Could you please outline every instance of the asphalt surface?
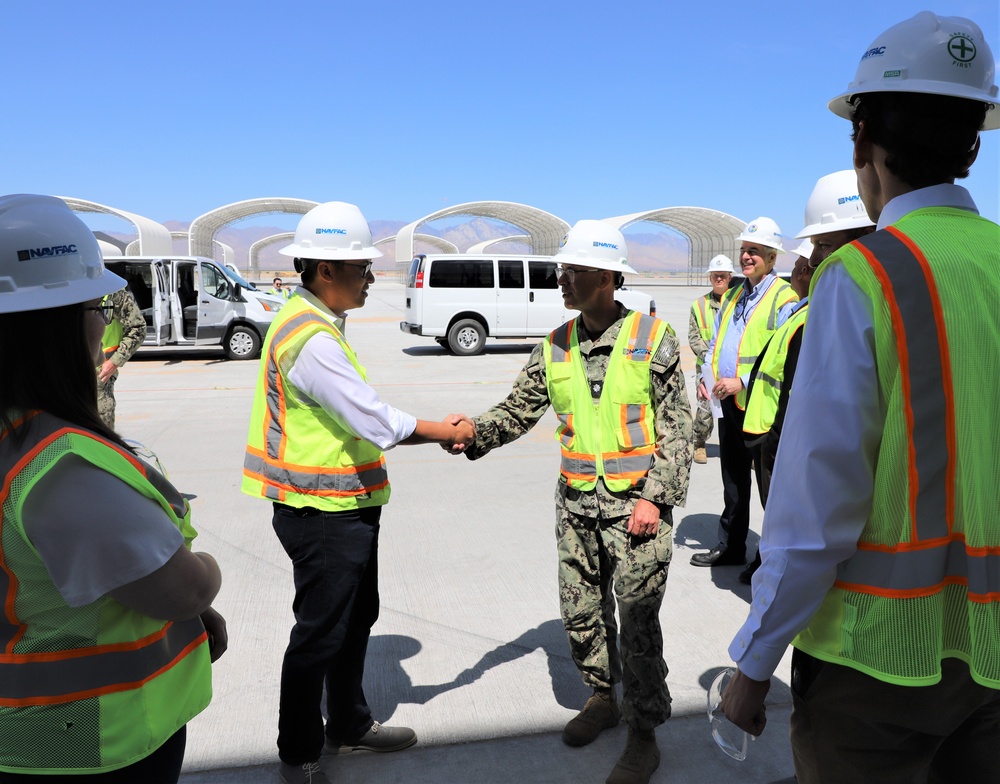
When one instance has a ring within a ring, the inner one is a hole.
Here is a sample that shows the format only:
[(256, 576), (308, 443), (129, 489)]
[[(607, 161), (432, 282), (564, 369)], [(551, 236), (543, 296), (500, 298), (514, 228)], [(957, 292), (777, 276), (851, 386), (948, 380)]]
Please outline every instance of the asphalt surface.
[[(553, 493), (559, 466), (551, 411), (529, 435), (474, 463), (433, 446), (401, 446), (386, 455), (394, 494), (382, 517), (380, 545), (381, 614), (370, 641), (365, 686), (376, 719), (412, 727), (418, 732), (419, 745), (394, 755), (359, 752), (322, 761), (333, 782), (603, 782), (625, 744), (625, 725), (606, 732), (588, 748), (569, 748), (560, 741), (560, 730), (589, 697), (570, 658), (558, 611)], [(224, 585), (215, 605), (228, 619), (231, 646), (215, 667), (213, 703), (189, 725), (184, 784), (279, 782), (275, 741), (280, 663), (291, 625), (291, 566), (270, 528), (270, 505), (240, 493), (242, 457), (258, 362), (226, 362), (219, 349), (142, 349), (123, 370), (117, 385), (119, 431), (156, 451), (176, 486), (191, 499), (198, 548), (215, 554), (224, 572)], [(731, 663), (725, 649), (746, 615), (751, 590), (737, 581), (738, 567), (699, 568), (689, 565), (690, 555), (715, 545), (722, 490), (714, 435), (707, 465), (693, 465), (686, 507), (675, 509), (675, 550), (661, 616), (674, 716), (656, 732), (663, 760), (652, 782), (773, 784), (790, 780), (788, 655), (779, 669), (768, 698), (769, 726), (741, 764), (715, 748), (706, 714), (706, 690), (717, 672)], [(504, 397), (530, 352), (534, 341), (489, 341), (483, 355), (454, 357), (432, 340), (400, 333), (405, 289), (382, 278), (373, 285), (367, 304), (348, 318), (347, 334), (383, 400), (425, 419), (439, 419), (454, 411), (476, 415)], [(690, 303), (705, 290), (636, 280), (633, 287), (649, 291), (685, 344)], [(762, 512), (754, 503), (750, 549), (756, 547)], [(693, 357), (685, 345), (683, 359), (693, 400)]]

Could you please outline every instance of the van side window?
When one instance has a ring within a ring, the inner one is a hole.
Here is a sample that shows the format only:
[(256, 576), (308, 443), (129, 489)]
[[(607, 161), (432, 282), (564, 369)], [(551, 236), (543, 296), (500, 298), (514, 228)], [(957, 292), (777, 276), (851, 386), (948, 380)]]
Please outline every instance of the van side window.
[(494, 288), (493, 262), (489, 260), (479, 261), (458, 259), (454, 260), (443, 260), (439, 259), (432, 262), (429, 283), (430, 288)]
[(523, 261), (519, 260), (499, 260), (499, 285), (501, 289), (520, 289), (524, 288), (524, 270)]
[(529, 261), (529, 287), (532, 289), (555, 289), (559, 287), (556, 280), (555, 262), (545, 262)]
[(216, 268), (208, 264), (202, 264), (202, 284), (203, 292), (219, 299), (229, 300), (231, 288), (228, 279)]

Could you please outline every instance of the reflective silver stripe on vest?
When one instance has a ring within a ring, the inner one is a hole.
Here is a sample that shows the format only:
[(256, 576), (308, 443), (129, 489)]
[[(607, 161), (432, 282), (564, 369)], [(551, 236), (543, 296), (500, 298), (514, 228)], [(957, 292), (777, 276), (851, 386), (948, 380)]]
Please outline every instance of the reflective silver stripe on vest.
[(575, 453), (568, 454), (563, 452), (561, 462), (561, 472), (564, 474), (589, 478), (590, 479), (596, 479), (597, 471), (597, 466), (596, 459), (590, 459)]
[(569, 353), (572, 330), (575, 326), (576, 318), (559, 327), (551, 333), (549, 338), (551, 346), (551, 360), (553, 363), (570, 361), (570, 357)]
[(604, 472), (606, 477), (611, 478), (622, 475), (647, 472), (653, 466), (653, 453), (648, 454), (627, 456), (608, 459), (604, 458)]
[(0, 656), (0, 667), (3, 675), (0, 679), (0, 704), (9, 701), (44, 704), (72, 701), (82, 697), (136, 688), (164, 668), (170, 665), (206, 633), (199, 617), (170, 624), (163, 636), (151, 643), (132, 650), (96, 650), (86, 655), (74, 655), (68, 658), (38, 661), (27, 655), (11, 654)]
[[(277, 485), (290, 491), (320, 495), (358, 495), (366, 493), (384, 484), (387, 473), (381, 461), (355, 467), (339, 472), (296, 471), (288, 466), (276, 465), (253, 453), (246, 452), (244, 466), (249, 472), (265, 476)], [(266, 497), (278, 500), (278, 489), (271, 488)]]
[(878, 550), (860, 549), (838, 569), (838, 582), (850, 584), (852, 589), (864, 591), (867, 586), (878, 591), (896, 591), (920, 594), (932, 593), (946, 582), (967, 581), (969, 593), (979, 595), (1000, 594), (1000, 554), (993, 553), (981, 556), (968, 552), (964, 541), (954, 540), (944, 545), (920, 549), (891, 552)]
[(281, 397), (278, 391), (279, 370), (276, 357), (277, 350), (288, 337), (296, 330), (311, 322), (316, 322), (329, 329), (330, 325), (320, 317), (310, 312), (304, 312), (284, 322), (272, 337), (267, 358), (266, 373), (266, 403), (268, 411), (268, 424), (266, 436), (266, 449), (268, 456), (275, 460), (279, 458), (282, 438), (281, 419)]
[(917, 540), (928, 540), (949, 535), (947, 493), (948, 465), (953, 456), (949, 454), (946, 420), (953, 415), (946, 404), (945, 385), (940, 346), (947, 336), (938, 334), (934, 303), (922, 265), (903, 241), (888, 231), (879, 231), (855, 242), (867, 249), (884, 270), (891, 284), (893, 298), (898, 305), (903, 324), (896, 326), (896, 340), (903, 370), (909, 369), (909, 395), (906, 401), (912, 412), (913, 419), (910, 427), (911, 457), (918, 481), (916, 489), (911, 488), (910, 502)]
[(633, 361), (648, 362), (651, 358), (651, 337), (653, 328), (655, 324), (655, 319), (647, 314), (640, 314), (634, 342), (631, 341), (631, 335), (629, 339), (632, 343), (633, 349), (628, 353), (628, 358)]
[(557, 417), (564, 428), (560, 434), (560, 441), (562, 445), (568, 448), (574, 434), (570, 423), (572, 415), (570, 414), (561, 414), (557, 412)]
[(758, 370), (754, 380), (758, 381), (762, 381), (774, 388), (776, 390), (780, 392), (782, 385), (782, 381), (766, 373), (764, 373)]
[(629, 440), (628, 446), (633, 446), (637, 444), (642, 445), (646, 443), (646, 435), (643, 428), (643, 420), (644, 406), (640, 404), (625, 404), (626, 418), (626, 430)]

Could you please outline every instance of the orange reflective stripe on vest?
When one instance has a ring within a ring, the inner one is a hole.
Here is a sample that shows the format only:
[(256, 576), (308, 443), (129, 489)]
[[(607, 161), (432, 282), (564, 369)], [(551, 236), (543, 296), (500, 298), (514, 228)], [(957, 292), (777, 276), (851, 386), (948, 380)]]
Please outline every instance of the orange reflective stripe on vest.
[(266, 409), (264, 420), (264, 450), (247, 445), (244, 463), (244, 472), (267, 480), (263, 483), (263, 494), (271, 500), (284, 501), (286, 492), (315, 496), (350, 497), (368, 494), (385, 487), (388, 481), (384, 458), (362, 465), (339, 467), (303, 465), (286, 461), (287, 429), (285, 425), (285, 396), (281, 387), (283, 382), (279, 371), (277, 357), (282, 347), (297, 336), (303, 329), (317, 323), (329, 332), (330, 324), (316, 314), (306, 311), (290, 319), (279, 328), (272, 338), (267, 356), (264, 377)]
[[(19, 583), (9, 566), (0, 546), (0, 593), (4, 598), (4, 612), (0, 621), (0, 707), (16, 707), (57, 704), (134, 689), (151, 680), (183, 659), (196, 647), (208, 638), (200, 618), (165, 623), (154, 633), (135, 641), (40, 652), (14, 653), (28, 627), (17, 616), (16, 605)], [(46, 448), (66, 435), (79, 434), (99, 442), (123, 455), (152, 482), (142, 463), (115, 445), (90, 432), (74, 428), (60, 427), (46, 434), (17, 460), (1, 464), (0, 509), (7, 502), (14, 478)], [(181, 516), (186, 513), (182, 498), (176, 497), (177, 502), (182, 505)], [(33, 411), (16, 425), (38, 413)]]
[(909, 443), (908, 465), (909, 487), (908, 505), (912, 527), (910, 541), (889, 547), (859, 541), (858, 550), (838, 571), (838, 587), (889, 597), (923, 596), (938, 592), (944, 584), (967, 584), (972, 601), (995, 601), (1000, 599), (1000, 548), (970, 548), (961, 533), (953, 534), (955, 495), (956, 444), (954, 402), (947, 337), (937, 288), (925, 256), (908, 237), (892, 226), (855, 242), (882, 285), (894, 323)]

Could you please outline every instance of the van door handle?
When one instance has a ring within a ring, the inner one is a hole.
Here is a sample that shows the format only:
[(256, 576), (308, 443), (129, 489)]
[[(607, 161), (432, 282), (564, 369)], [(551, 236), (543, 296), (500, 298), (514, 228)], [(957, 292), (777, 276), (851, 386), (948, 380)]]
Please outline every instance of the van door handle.
[(531, 291), (529, 293), (529, 301), (532, 302), (534, 301), (534, 293), (535, 292)]

